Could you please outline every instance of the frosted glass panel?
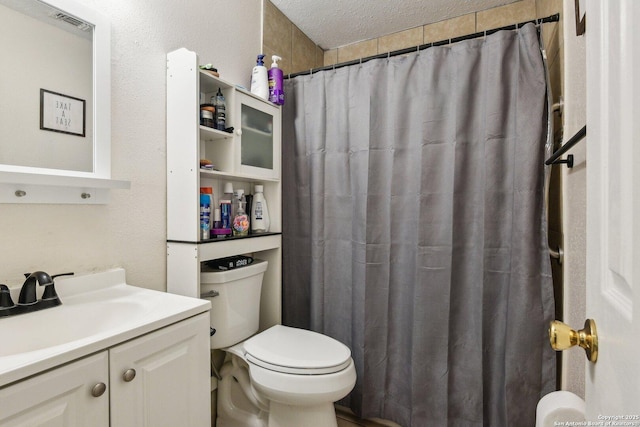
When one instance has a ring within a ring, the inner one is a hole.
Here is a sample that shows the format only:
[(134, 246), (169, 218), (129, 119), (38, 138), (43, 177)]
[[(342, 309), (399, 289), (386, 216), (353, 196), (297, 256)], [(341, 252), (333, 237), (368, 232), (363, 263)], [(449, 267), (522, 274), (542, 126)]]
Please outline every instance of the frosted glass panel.
[(243, 104), (241, 107), (241, 125), (242, 129), (241, 146), (241, 164), (243, 165), (268, 169), (273, 169), (273, 116)]

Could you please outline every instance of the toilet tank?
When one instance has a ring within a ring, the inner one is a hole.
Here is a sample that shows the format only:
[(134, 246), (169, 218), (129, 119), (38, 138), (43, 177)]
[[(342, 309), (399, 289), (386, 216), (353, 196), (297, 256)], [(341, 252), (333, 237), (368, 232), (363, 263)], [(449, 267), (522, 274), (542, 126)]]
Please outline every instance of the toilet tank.
[(252, 264), (246, 266), (224, 271), (214, 270), (203, 264), (201, 272), (201, 295), (205, 295), (213, 291), (217, 292), (218, 296), (205, 298), (211, 302), (210, 321), (211, 326), (216, 332), (210, 339), (210, 345), (212, 349), (224, 348), (239, 343), (257, 332), (259, 328), (260, 300), (263, 276), (268, 264), (265, 260), (254, 260)]

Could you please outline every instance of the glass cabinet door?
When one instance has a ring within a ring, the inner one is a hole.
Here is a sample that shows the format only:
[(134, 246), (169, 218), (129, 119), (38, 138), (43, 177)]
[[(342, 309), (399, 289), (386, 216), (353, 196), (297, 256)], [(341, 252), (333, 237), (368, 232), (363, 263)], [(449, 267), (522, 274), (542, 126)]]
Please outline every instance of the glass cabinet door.
[(245, 94), (238, 93), (238, 102), (240, 123), (240, 149), (236, 158), (238, 168), (240, 173), (261, 177), (278, 179), (280, 171), (280, 148), (279, 144), (280, 136), (280, 112), (279, 108)]
[(241, 146), (241, 165), (270, 169), (273, 169), (273, 116), (243, 103), (241, 106), (241, 127), (242, 131)]

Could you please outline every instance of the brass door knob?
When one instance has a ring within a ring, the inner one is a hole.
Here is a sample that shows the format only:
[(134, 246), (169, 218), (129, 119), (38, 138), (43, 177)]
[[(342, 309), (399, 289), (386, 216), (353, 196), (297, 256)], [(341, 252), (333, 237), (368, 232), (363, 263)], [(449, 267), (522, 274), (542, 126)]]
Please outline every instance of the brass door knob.
[(591, 319), (587, 319), (583, 329), (577, 331), (571, 328), (562, 322), (556, 320), (551, 322), (549, 328), (549, 336), (551, 347), (558, 352), (572, 347), (578, 345), (584, 349), (588, 360), (594, 363), (597, 361), (598, 351), (598, 341), (595, 321)]

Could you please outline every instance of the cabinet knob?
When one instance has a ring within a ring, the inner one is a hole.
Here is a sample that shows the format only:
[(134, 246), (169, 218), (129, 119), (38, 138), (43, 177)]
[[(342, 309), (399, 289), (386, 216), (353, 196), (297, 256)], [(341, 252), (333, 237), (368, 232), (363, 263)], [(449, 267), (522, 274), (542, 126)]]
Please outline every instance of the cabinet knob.
[(106, 387), (105, 383), (101, 382), (93, 386), (91, 390), (91, 395), (94, 397), (98, 397), (102, 396), (105, 392), (107, 387)]
[(242, 130), (240, 129), (238, 129), (235, 131), (238, 136), (241, 136), (242, 134)]
[(135, 369), (131, 369), (133, 368), (126, 370), (123, 375), (123, 380), (126, 382), (130, 382), (135, 378), (136, 374), (136, 373)]

